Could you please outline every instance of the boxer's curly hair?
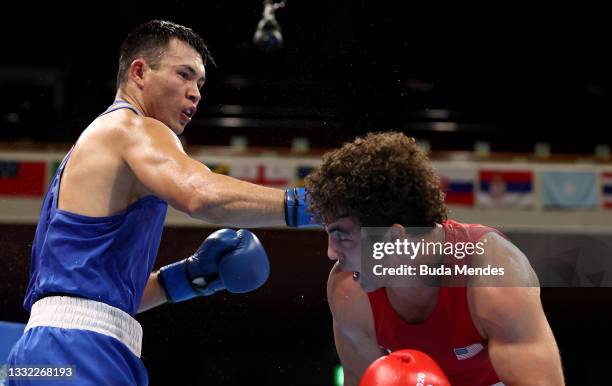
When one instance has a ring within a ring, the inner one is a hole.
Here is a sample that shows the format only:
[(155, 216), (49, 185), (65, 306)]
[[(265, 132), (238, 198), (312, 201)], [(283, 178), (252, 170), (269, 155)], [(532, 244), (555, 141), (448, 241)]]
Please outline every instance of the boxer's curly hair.
[(204, 64), (210, 63), (215, 66), (214, 60), (207, 46), (199, 35), (190, 28), (169, 21), (153, 20), (141, 24), (134, 28), (126, 37), (121, 44), (116, 86), (119, 89), (124, 80), (132, 62), (139, 57), (143, 57), (146, 61), (148, 65), (155, 69), (163, 56), (171, 39), (176, 38), (190, 45), (195, 51), (199, 53)]
[(370, 133), (325, 154), (321, 165), (306, 178), (305, 183), (311, 211), (318, 221), (324, 224), (328, 224), (342, 217), (351, 217), (357, 220), (361, 226), (380, 227), (389, 226), (396, 223), (409, 227), (430, 227), (445, 220), (447, 215), (444, 197), (439, 181), (426, 154), (418, 148), (414, 139), (397, 132)]

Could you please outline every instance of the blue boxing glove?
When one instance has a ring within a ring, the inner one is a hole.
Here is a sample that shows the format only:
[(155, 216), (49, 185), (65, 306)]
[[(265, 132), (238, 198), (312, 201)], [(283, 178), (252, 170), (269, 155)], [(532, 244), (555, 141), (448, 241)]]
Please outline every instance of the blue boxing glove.
[(203, 242), (194, 255), (188, 258), (161, 268), (159, 272), (158, 279), (165, 291), (169, 301), (174, 303), (190, 299), (202, 295), (207, 296), (224, 289), (234, 293), (242, 293), (252, 291), (264, 284), (269, 275), (270, 268), (266, 253), (257, 237), (251, 232), (247, 230), (236, 231), (229, 229), (222, 229), (212, 234)]
[(290, 188), (285, 191), (285, 219), (288, 227), (307, 228), (318, 227), (319, 225), (314, 220), (308, 209), (309, 204), (306, 199), (306, 193), (304, 188)]

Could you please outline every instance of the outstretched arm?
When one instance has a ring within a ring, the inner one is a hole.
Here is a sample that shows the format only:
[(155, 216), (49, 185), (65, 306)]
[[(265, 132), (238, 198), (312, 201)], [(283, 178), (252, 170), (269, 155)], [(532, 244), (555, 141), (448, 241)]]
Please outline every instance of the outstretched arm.
[(163, 199), (177, 209), (195, 217), (211, 223), (239, 227), (277, 226), (285, 225), (284, 191), (257, 185), (212, 172), (201, 163), (191, 158), (184, 152), (180, 143), (174, 134), (162, 123), (150, 118), (142, 118), (135, 127), (122, 131), (123, 139), (121, 153), (124, 160), (141, 183), (155, 195)]

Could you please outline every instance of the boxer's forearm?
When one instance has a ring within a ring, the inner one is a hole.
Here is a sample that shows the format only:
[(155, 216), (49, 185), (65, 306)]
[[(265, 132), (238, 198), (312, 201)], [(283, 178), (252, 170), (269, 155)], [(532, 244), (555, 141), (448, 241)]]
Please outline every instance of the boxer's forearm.
[(238, 180), (227, 176), (212, 173), (196, 192), (200, 198), (194, 208), (190, 212), (191, 216), (218, 225), (237, 227), (252, 227), (281, 226), (285, 225), (284, 192), (283, 190), (266, 187)]
[(157, 278), (158, 273), (156, 271), (150, 275), (146, 286), (145, 287), (143, 295), (138, 311), (138, 313), (145, 311), (158, 306), (167, 302), (167, 298), (165, 292), (161, 286)]

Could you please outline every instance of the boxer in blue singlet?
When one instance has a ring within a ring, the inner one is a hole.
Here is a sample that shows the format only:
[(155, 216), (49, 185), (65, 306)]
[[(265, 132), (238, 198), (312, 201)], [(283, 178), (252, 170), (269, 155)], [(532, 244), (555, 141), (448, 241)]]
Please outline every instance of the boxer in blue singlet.
[[(194, 217), (211, 223), (239, 227), (286, 225), (297, 227), (311, 224), (303, 190), (294, 188), (285, 191), (259, 186), (214, 173), (185, 153), (178, 138), (197, 109), (204, 80), (206, 61), (212, 60), (201, 38), (190, 29), (170, 22), (152, 21), (138, 27), (128, 35), (121, 46), (116, 101), (88, 126), (61, 164), (44, 198), (33, 245), (30, 278), (24, 305), (30, 316), (25, 333), (11, 351), (8, 364), (11, 368), (48, 367), (71, 372), (71, 385), (147, 385), (148, 377), (140, 358), (142, 329), (132, 315), (167, 302), (177, 302), (225, 289), (231, 292), (246, 292), (261, 286), (268, 277), (269, 267), (266, 254), (256, 237), (248, 231), (220, 230), (208, 237), (193, 256), (152, 272), (159, 245), (168, 204)], [(37, 377), (11, 377), (8, 384), (37, 384)], [(66, 379), (51, 375), (44, 384), (64, 384)]]

